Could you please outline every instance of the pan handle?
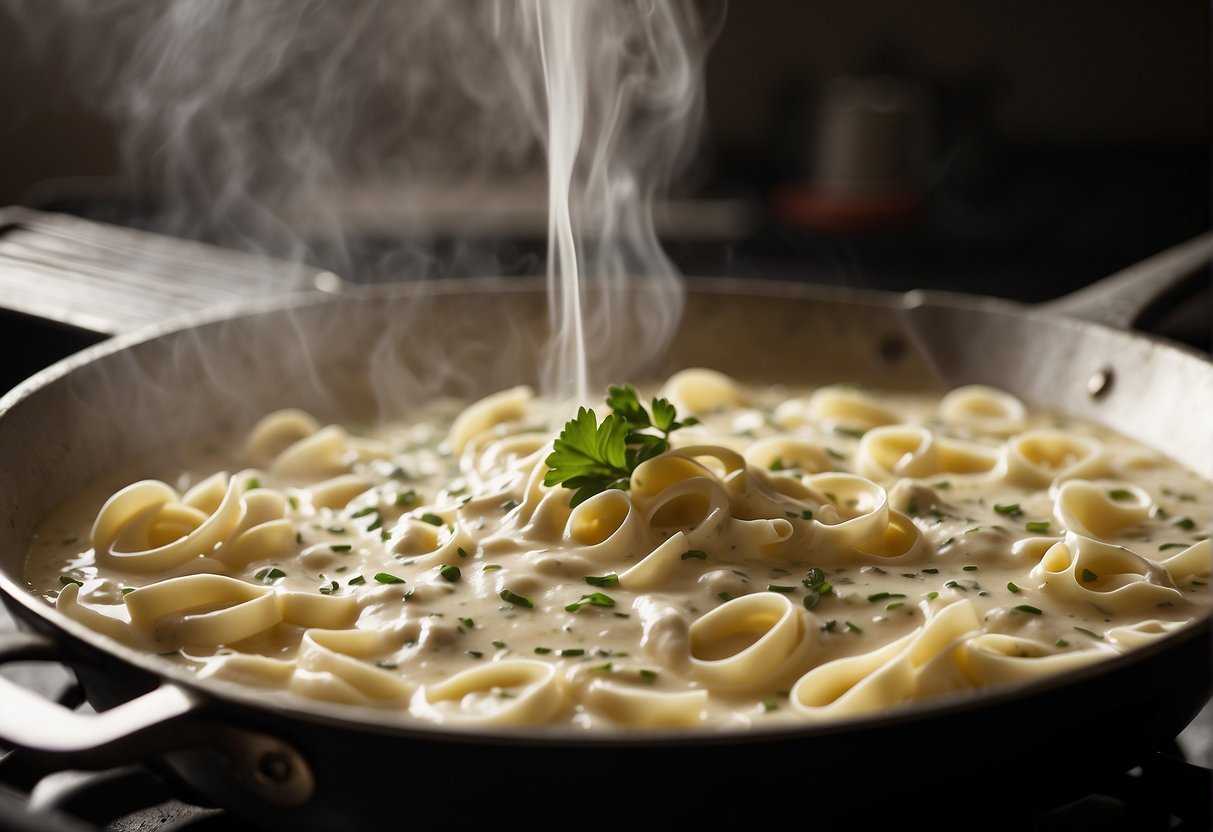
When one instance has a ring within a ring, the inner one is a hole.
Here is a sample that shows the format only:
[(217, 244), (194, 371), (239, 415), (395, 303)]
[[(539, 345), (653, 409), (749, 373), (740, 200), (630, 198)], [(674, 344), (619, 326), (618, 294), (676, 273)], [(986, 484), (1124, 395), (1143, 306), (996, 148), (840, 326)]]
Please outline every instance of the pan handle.
[[(44, 754), (71, 757), (71, 763), (91, 768), (128, 760), (147, 750), (143, 741), (152, 729), (168, 724), (196, 710), (200, 703), (192, 694), (174, 685), (163, 684), (149, 692), (103, 712), (92, 714), (76, 712), (0, 676), (0, 700), (6, 704), (0, 711), (0, 739), (16, 747)], [(0, 665), (20, 661), (64, 661), (62, 650), (47, 637), (28, 632), (7, 632), (0, 635)]]
[[(242, 783), (263, 799), (282, 805), (298, 805), (310, 798), (315, 786), (310, 767), (293, 747), (271, 736), (201, 719), (204, 700), (187, 690), (168, 681), (124, 703), (97, 713), (77, 712), (51, 701), (0, 675), (0, 740), (20, 750), (42, 770), (73, 768), (97, 770), (136, 761), (154, 754), (206, 746), (219, 748)], [(26, 632), (0, 633), (0, 665), (21, 661), (67, 661), (60, 646), (47, 636)], [(7, 767), (22, 764), (7, 758), (0, 760)]]
[(1208, 268), (1213, 258), (1213, 231), (1180, 244), (1061, 298), (1041, 304), (1039, 308), (1046, 311), (1096, 322), (1120, 329), (1148, 327), (1170, 308), (1174, 300), (1183, 297), (1201, 282), (1209, 280)]

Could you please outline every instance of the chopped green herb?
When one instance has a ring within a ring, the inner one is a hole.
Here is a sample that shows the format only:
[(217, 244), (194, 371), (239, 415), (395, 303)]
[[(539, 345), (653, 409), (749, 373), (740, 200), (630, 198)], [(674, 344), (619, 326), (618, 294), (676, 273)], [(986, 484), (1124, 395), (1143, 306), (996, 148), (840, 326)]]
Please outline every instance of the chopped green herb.
[(588, 670), (591, 672), (612, 672), (613, 666), (611, 662), (607, 662), (602, 664), (589, 667)]
[(342, 526), (338, 525), (327, 527), (327, 531), (331, 533), (340, 535), (345, 533), (346, 529)]
[(504, 589), (498, 594), (502, 599), (512, 604), (528, 608), (533, 608), (534, 604), (530, 598), (526, 596), (517, 594), (508, 589)]
[(843, 426), (834, 426), (834, 432), (839, 435), (851, 438), (862, 438), (865, 433), (864, 430), (845, 427)]
[(585, 655), (585, 650), (580, 648), (572, 648), (570, 649), (562, 649), (557, 651), (557, 655), (561, 657), (579, 657)]
[(1022, 589), (1013, 582), (1007, 582), (1007, 588), (1010, 592), (1015, 593), (1019, 593)]
[(902, 598), (907, 597), (901, 593), (879, 592), (867, 596), (868, 602), (873, 602), (895, 598)]
[(1055, 646), (1060, 648), (1064, 648), (1069, 646), (1069, 642), (1063, 638), (1058, 638), (1056, 642), (1055, 641)]
[(120, 590), (123, 597), (130, 593), (135, 591), (135, 588), (131, 587), (125, 587)]
[(681, 555), (681, 560), (694, 559), (707, 560), (707, 554), (702, 550), (692, 549), (685, 552)]
[(1191, 517), (1186, 516), (1175, 521), (1172, 525), (1173, 525), (1184, 530), (1191, 530), (1195, 527), (1195, 523)]
[(844, 622), (846, 627), (850, 631), (858, 634), (862, 634), (862, 630), (859, 626), (848, 620)]
[(605, 587), (618, 586), (619, 580), (617, 573), (609, 573), (601, 576), (586, 576), (584, 579), (587, 584), (594, 586)]
[(339, 586), (337, 581), (333, 580), (318, 589), (321, 594), (330, 595), (339, 590)]
[(829, 620), (822, 626), (822, 630), (827, 632), (831, 632), (835, 629), (836, 625), (836, 620)]
[(823, 569), (813, 567), (807, 571), (805, 577), (802, 581), (805, 585), (811, 587), (819, 585), (826, 580), (826, 575)]
[(480, 651), (474, 650), (467, 650), (465, 654), (471, 657), (477, 659), (481, 658), (484, 654)]
[(508, 500), (500, 504), (501, 511), (508, 512), (519, 506), (519, 502), (515, 500)]
[(1187, 548), (1189, 544), (1186, 543), (1170, 542), (1168, 543), (1164, 543), (1159, 546), (1159, 550), (1163, 551), (1174, 548)]
[(966, 565), (962, 567), (962, 571), (978, 571), (979, 567), (975, 565)]
[(439, 526), (443, 525), (443, 518), (433, 513), (427, 512), (420, 515), (418, 519), (424, 522), (435, 526)]
[(61, 585), (65, 586), (72, 584), (83, 587), (83, 582), (70, 576), (62, 575), (58, 578)]
[(934, 483), (933, 488), (937, 490), (947, 490), (951, 488), (951, 483), (945, 480)]
[(462, 558), (466, 558), (469, 556), (467, 551), (462, 547), (458, 547), (457, 552), (458, 556)]
[(289, 505), (292, 510), (298, 510), (299, 506), (299, 501), (294, 495), (290, 495), (287, 499)]
[(767, 591), (782, 593), (791, 593), (797, 590), (795, 586), (768, 584), (766, 588)]
[(347, 581), (347, 585), (362, 585), (366, 583), (365, 578), (361, 574)]
[(277, 579), (286, 577), (286, 573), (282, 570), (276, 567), (259, 570), (255, 575), (254, 578), (268, 585)]
[(580, 597), (579, 601), (566, 605), (565, 610), (571, 612), (577, 612), (583, 606), (587, 604), (600, 607), (611, 607), (615, 606), (615, 601), (611, 597), (601, 593), (591, 593)]
[(453, 565), (447, 564), (442, 564), (439, 568), (439, 572), (442, 577), (449, 582), (455, 582), (459, 580), (461, 576), (461, 572), (459, 568)]
[(993, 507), (996, 512), (1003, 515), (1011, 517), (1017, 517), (1023, 515), (1019, 503), (1013, 503), (1011, 504), (995, 504)]
[(379, 572), (374, 575), (374, 580), (380, 583), (389, 584), (401, 584), (405, 583), (405, 580), (389, 573), (383, 572)]
[(640, 669), (638, 672), (641, 678), (648, 682), (656, 681), (658, 677), (657, 671), (646, 669)]
[(921, 570), (923, 573), (930, 574), (936, 574), (940, 571), (938, 568), (928, 567)]
[(1025, 530), (1036, 533), (1043, 533), (1048, 531), (1050, 526), (1050, 521), (1029, 521), (1025, 523)]
[(777, 457), (769, 464), (769, 470), (776, 472), (784, 470), (784, 465), (781, 458)]
[(1130, 490), (1121, 488), (1107, 490), (1108, 495), (1112, 500), (1119, 501), (1125, 501), (1133, 499), (1133, 494)]
[(249, 490), (259, 488), (261, 484), (259, 479), (256, 477), (250, 477), (246, 482), (246, 489)]
[(808, 610), (813, 609), (819, 602), (822, 596), (817, 590), (810, 590), (803, 599), (803, 606)]
[(398, 492), (394, 500), (394, 504), (398, 507), (404, 507), (412, 505), (417, 502), (417, 496), (415, 491), (411, 489), (404, 492)]
[(491, 642), (492, 646), (498, 649), (502, 649), (506, 646), (505, 642), (499, 639), (496, 639)]
[(1088, 568), (1084, 568), (1081, 577), (1082, 581), (1087, 583), (1097, 581), (1099, 576), (1095, 572)]
[(1036, 615), (1040, 615), (1043, 613), (1040, 609), (1030, 605), (1024, 604), (1014, 607), (1015, 610)]
[(482, 571), (486, 572), (498, 570), (502, 568), (502, 566), (498, 564), (486, 564), (482, 567)]
[(726, 602), (732, 599), (732, 595), (726, 591), (722, 591), (717, 594), (717, 596), (719, 599)]
[(398, 667), (397, 663), (392, 662), (388, 660), (380, 660), (375, 663), (377, 667), (388, 670), (395, 669)]
[(379, 511), (378, 507), (370, 506), (359, 510), (351, 515), (351, 519), (358, 519), (373, 514), (377, 514)]
[(801, 512), (801, 518), (805, 520), (809, 520), (813, 519), (813, 511), (810, 509), (803, 509)]
[(1079, 632), (1092, 638), (1099, 640), (1104, 640), (1102, 635), (1088, 629), (1081, 627), (1075, 626), (1074, 629)]
[(940, 594), (936, 591), (931, 591), (926, 594), (927, 600), (935, 600)]
[(346, 553), (351, 551), (353, 547), (349, 544), (334, 544), (329, 547), (332, 552), (337, 553)]

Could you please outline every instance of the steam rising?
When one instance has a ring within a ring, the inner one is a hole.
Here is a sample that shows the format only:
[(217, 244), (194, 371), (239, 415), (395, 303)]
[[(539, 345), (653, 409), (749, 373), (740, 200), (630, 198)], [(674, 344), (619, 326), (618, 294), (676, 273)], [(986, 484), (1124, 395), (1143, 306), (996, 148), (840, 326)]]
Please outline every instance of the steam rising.
[[(505, 265), (493, 240), (433, 226), (429, 203), (436, 192), (489, 195), (507, 184), (542, 204), (546, 177), (548, 291), (553, 331), (543, 381), (547, 393), (584, 399), (591, 388), (640, 372), (664, 347), (681, 313), (680, 281), (653, 231), (653, 203), (692, 159), (702, 120), (701, 69), (708, 42), (691, 0), (410, 0), (404, 3), (374, 0), (29, 0), (15, 3), (24, 26), (45, 41), (64, 34), (82, 96), (116, 118), (132, 182), (164, 197), (154, 228), (300, 263), (320, 263), (357, 280), (416, 279), (470, 272), (493, 274)], [(372, 241), (351, 219), (349, 194), (388, 193), (399, 233)], [(469, 211), (466, 229), (482, 229), (485, 218)]]

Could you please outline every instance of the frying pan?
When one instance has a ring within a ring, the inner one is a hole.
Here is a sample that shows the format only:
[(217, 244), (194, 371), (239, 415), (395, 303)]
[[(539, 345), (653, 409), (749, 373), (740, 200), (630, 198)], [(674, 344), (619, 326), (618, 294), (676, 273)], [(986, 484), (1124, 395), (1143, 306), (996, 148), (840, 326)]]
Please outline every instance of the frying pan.
[[(989, 827), (1081, 794), (1097, 776), (1126, 769), (1182, 731), (1210, 696), (1210, 619), (1103, 664), (1017, 687), (954, 695), (874, 715), (820, 725), (691, 733), (637, 732), (590, 736), (570, 730), (459, 729), (387, 722), (367, 710), (311, 701), (278, 702), (126, 648), (64, 617), (25, 590), (22, 565), (36, 525), (55, 505), (93, 480), (120, 486), (114, 469), (150, 455), (164, 459), (188, 436), (244, 427), (270, 409), (299, 405), (324, 418), (360, 419), (436, 394), (473, 396), (518, 383), (535, 384), (548, 308), (542, 284), (531, 280), (459, 279), (360, 292), (303, 292), (208, 312), (97, 344), (39, 373), (0, 400), (0, 597), (26, 631), (0, 639), (0, 662), (52, 660), (71, 664), (98, 714), (76, 714), (0, 678), (0, 740), (19, 748), (0, 764), (25, 771), (106, 767), (137, 758), (155, 766), (198, 802), (222, 806), (253, 824), (298, 829), (369, 828), (377, 824), (486, 823), (509, 828), (542, 824), (788, 822), (864, 827), (911, 817), (945, 826), (947, 817)], [(634, 370), (657, 378), (685, 366), (709, 366), (749, 381), (811, 384), (845, 380), (878, 387), (942, 389), (968, 383), (994, 384), (1035, 405), (1102, 422), (1213, 478), (1213, 362), (1195, 351), (1124, 329), (1209, 260), (1213, 237), (1201, 237), (1053, 304), (1032, 307), (983, 297), (929, 292), (893, 294), (778, 282), (688, 279), (682, 324), (657, 362)]]

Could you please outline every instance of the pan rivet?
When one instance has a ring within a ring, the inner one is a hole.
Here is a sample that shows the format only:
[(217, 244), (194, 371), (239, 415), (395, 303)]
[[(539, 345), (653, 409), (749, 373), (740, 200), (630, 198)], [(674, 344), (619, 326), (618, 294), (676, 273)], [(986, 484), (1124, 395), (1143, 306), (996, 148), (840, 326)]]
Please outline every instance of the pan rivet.
[(1086, 384), (1086, 390), (1089, 396), (1097, 399), (1107, 394), (1112, 385), (1114, 375), (1112, 368), (1104, 368), (1091, 375)]
[(291, 778), (292, 770), (292, 765), (287, 755), (276, 751), (271, 751), (262, 754), (257, 763), (257, 770), (260, 775), (270, 782), (277, 784), (285, 783)]

